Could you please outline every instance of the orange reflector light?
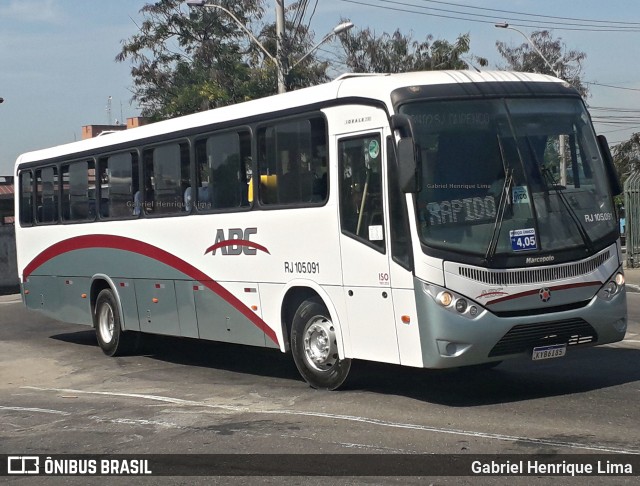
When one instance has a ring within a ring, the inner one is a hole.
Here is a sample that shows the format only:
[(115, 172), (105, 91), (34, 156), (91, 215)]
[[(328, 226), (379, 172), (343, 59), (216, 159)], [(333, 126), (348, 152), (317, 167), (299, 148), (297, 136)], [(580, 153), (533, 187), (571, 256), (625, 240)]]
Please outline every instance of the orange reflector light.
[(158, 303), (159, 301), (159, 299), (157, 298), (152, 298), (152, 302), (154, 303)]
[(29, 290), (25, 290), (24, 293), (26, 295), (30, 293), (30, 291)]
[(257, 311), (258, 310), (258, 306), (254, 305), (252, 305), (251, 308), (253, 311)]
[(85, 293), (81, 294), (81, 298), (84, 299), (88, 298), (87, 297), (87, 295), (88, 294)]
[(401, 319), (404, 324), (410, 324), (411, 320), (410, 316), (404, 315), (400, 317), (402, 318)]

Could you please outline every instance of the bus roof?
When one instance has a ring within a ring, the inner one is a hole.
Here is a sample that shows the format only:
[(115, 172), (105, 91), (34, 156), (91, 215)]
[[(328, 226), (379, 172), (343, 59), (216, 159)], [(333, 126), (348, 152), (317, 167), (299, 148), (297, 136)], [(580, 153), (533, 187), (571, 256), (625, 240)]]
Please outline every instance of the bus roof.
[(525, 83), (546, 82), (562, 83), (562, 80), (547, 75), (501, 71), (484, 71), (480, 72), (456, 70), (457, 71), (429, 71), (393, 74), (345, 74), (330, 82), (312, 87), (179, 117), (127, 130), (120, 131), (103, 136), (29, 152), (18, 157), (16, 165), (55, 158), (76, 153), (83, 153), (148, 138), (236, 119), (241, 119), (265, 113), (296, 108), (342, 98), (366, 98), (382, 102), (392, 111), (390, 93), (394, 90), (408, 86), (498, 82), (521, 82)]

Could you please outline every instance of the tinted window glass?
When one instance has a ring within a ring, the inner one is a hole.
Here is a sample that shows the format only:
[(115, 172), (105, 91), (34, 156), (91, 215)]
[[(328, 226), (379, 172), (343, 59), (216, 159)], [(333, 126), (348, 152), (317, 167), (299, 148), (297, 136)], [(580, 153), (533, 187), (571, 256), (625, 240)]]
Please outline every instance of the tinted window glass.
[(95, 170), (93, 161), (82, 161), (63, 166), (61, 170), (62, 176), (62, 218), (66, 221), (85, 221), (95, 219), (96, 212), (95, 191)]
[(128, 152), (110, 156), (100, 160), (99, 168), (100, 186), (100, 193), (99, 210), (102, 218), (122, 218), (136, 215), (135, 195), (138, 190), (138, 158), (136, 152)]
[(33, 224), (33, 182), (32, 173), (29, 171), (25, 171), (20, 174), (20, 221), (22, 225), (29, 225)]
[(340, 141), (338, 147), (341, 176), (340, 197), (340, 210), (342, 231), (347, 234), (366, 241), (384, 252), (385, 242), (382, 195), (382, 175), (380, 137), (375, 134)]
[(173, 214), (187, 211), (185, 202), (185, 193), (190, 185), (190, 165), (189, 146), (185, 143), (174, 143), (153, 148), (144, 152), (144, 178), (145, 182), (144, 193), (144, 209), (147, 214)]
[(295, 120), (260, 129), (258, 136), (258, 145), (260, 181), (260, 200), (262, 204), (293, 204), (323, 202), (327, 196), (326, 135), (325, 121), (319, 117), (309, 120)]
[(189, 187), (185, 199), (185, 205), (190, 206), (195, 200), (195, 207), (202, 212), (211, 209), (225, 209), (249, 206), (248, 194), (251, 165), (251, 139), (249, 132), (230, 132), (209, 137), (196, 143), (197, 191)]
[(54, 166), (36, 170), (36, 217), (38, 223), (51, 223), (56, 222), (58, 217), (57, 210), (57, 205), (58, 179), (57, 170)]

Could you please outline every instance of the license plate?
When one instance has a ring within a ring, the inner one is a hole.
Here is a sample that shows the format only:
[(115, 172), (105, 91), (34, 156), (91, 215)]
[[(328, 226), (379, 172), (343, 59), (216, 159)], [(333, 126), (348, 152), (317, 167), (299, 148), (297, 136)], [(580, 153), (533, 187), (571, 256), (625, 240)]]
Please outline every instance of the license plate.
[(552, 345), (533, 348), (532, 360), (540, 360), (556, 358), (565, 356), (566, 352), (566, 344), (562, 344), (558, 345)]

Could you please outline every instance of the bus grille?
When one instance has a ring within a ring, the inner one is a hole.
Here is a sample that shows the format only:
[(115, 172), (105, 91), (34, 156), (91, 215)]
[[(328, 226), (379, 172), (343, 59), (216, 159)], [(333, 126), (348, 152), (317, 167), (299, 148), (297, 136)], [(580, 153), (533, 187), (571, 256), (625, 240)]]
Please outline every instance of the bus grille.
[(535, 324), (515, 326), (506, 333), (489, 353), (489, 357), (501, 356), (531, 351), (535, 347), (556, 344), (567, 344), (571, 346), (597, 342), (598, 336), (594, 328), (581, 318), (574, 318), (565, 320)]
[(501, 286), (543, 283), (575, 277), (593, 272), (601, 265), (610, 258), (610, 251), (608, 250), (602, 253), (582, 262), (545, 268), (526, 270), (483, 270), (469, 267), (459, 266), (459, 275), (474, 280), (488, 284)]

